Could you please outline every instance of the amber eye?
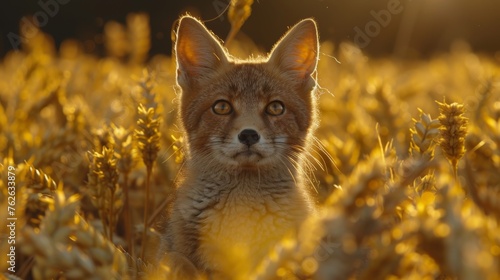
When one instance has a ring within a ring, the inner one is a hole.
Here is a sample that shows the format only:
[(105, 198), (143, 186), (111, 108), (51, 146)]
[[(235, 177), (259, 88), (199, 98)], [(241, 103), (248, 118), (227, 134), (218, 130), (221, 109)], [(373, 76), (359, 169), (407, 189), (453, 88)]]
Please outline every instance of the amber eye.
[(227, 115), (231, 113), (232, 113), (233, 110), (231, 105), (228, 101), (224, 100), (217, 100), (212, 107), (212, 109), (215, 114), (222, 115)]
[(277, 116), (283, 114), (285, 110), (285, 108), (284, 104), (280, 101), (273, 101), (269, 103), (266, 108), (266, 113), (273, 116)]

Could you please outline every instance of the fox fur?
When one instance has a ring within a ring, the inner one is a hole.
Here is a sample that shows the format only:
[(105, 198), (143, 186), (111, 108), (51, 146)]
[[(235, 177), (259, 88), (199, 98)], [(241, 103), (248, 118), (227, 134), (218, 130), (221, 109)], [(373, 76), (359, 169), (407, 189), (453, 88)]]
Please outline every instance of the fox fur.
[[(215, 35), (208, 30), (200, 21), (190, 16), (180, 18), (174, 50), (177, 63), (177, 83), (180, 89), (179, 120), (185, 135), (185, 161), (173, 204), (171, 208), (159, 255), (160, 260), (171, 268), (173, 278), (194, 279), (203, 275), (216, 279), (234, 279), (242, 275), (249, 275), (262, 266), (261, 262), (280, 240), (295, 233), (303, 221), (316, 210), (306, 186), (301, 166), (305, 151), (309, 149), (312, 134), (317, 125), (316, 69), (319, 49), (317, 29), (314, 20), (306, 19), (293, 26), (274, 47), (267, 57), (240, 60), (230, 56)], [(254, 139), (251, 145), (240, 138), (245, 129)]]

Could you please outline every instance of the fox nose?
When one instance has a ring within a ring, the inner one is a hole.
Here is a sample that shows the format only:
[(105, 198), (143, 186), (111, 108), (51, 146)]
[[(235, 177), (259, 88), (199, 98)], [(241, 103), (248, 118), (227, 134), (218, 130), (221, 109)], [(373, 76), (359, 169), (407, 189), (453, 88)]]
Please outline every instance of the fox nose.
[(255, 130), (251, 129), (245, 129), (239, 133), (238, 138), (240, 142), (241, 143), (246, 145), (250, 147), (252, 145), (258, 142), (260, 138), (260, 135)]

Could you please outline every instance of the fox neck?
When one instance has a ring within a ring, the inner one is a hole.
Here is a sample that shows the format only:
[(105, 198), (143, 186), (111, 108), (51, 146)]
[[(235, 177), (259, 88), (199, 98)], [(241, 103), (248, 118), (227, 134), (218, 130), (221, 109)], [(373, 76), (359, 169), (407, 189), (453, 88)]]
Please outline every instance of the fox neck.
[(186, 168), (187, 178), (195, 178), (199, 181), (215, 184), (222, 188), (243, 187), (247, 186), (256, 189), (274, 188), (278, 184), (282, 184), (290, 187), (294, 187), (298, 185), (302, 185), (302, 171), (294, 165), (290, 163), (283, 163), (279, 165), (275, 165), (262, 167), (255, 167), (249, 168), (238, 166), (231, 166), (219, 163), (213, 163), (208, 164), (203, 162), (189, 161)]

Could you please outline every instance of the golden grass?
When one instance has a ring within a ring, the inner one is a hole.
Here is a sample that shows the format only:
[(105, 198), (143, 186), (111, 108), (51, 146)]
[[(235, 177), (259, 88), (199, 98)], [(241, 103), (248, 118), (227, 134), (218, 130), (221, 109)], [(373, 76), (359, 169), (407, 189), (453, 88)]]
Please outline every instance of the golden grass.
[[(318, 200), (324, 210), (316, 217), (311, 217), (297, 237), (287, 238), (265, 259), (252, 277), (243, 274), (240, 278), (333, 279), (500, 279), (500, 104), (498, 60), (471, 52), (459, 43), (448, 53), (425, 60), (402, 61), (366, 58), (355, 46), (344, 43), (335, 48), (331, 42), (323, 42), (319, 69), (321, 124), (316, 136), (325, 148), (316, 152), (320, 165), (311, 178), (318, 191)], [(106, 31), (108, 56), (101, 58), (83, 52), (78, 42), (66, 41), (57, 51), (48, 36), (40, 32), (24, 46), (25, 51), (7, 54), (0, 65), (0, 152), (2, 156), (0, 188), (0, 231), (7, 236), (7, 167), (16, 166), (16, 206), (17, 228), (16, 275), (22, 278), (48, 279), (136, 279), (147, 275), (153, 269), (149, 263), (158, 244), (158, 233), (152, 228), (171, 199), (178, 170), (183, 161), (181, 135), (176, 125), (175, 64), (170, 57), (156, 56), (144, 63), (148, 28), (144, 14), (128, 18), (128, 28), (116, 23), (107, 24)], [(1, 241), (0, 267), (6, 272), (7, 243)], [(435, 103), (444, 99), (452, 103)]]
[(228, 45), (234, 38), (251, 14), (251, 7), (253, 3), (253, 0), (231, 0), (228, 11), (228, 18), (231, 24), (231, 28), (229, 34), (225, 40), (225, 44)]

